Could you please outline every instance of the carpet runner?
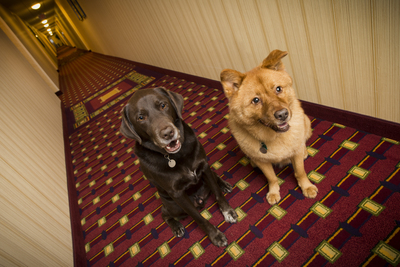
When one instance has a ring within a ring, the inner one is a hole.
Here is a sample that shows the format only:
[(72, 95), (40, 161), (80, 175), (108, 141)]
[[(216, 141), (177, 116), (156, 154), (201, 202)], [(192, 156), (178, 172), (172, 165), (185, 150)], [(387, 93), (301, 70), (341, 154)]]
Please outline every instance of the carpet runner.
[[(326, 266), (397, 266), (400, 262), (400, 142), (320, 118), (311, 117), (313, 134), (307, 144), (309, 156), (304, 163), (309, 177), (319, 188), (317, 199), (305, 199), (296, 183), (291, 165), (275, 169), (281, 184), (281, 201), (272, 207), (266, 202), (267, 182), (260, 170), (252, 168), (248, 159), (239, 148), (227, 127), (228, 102), (221, 89), (184, 79), (141, 67), (133, 62), (90, 52), (81, 55), (60, 67), (60, 85), (63, 93), (64, 117), (68, 179), (76, 266)], [(234, 186), (233, 192), (225, 196), (240, 217), (236, 224), (225, 223), (214, 197), (210, 198), (201, 214), (227, 235), (229, 245), (225, 248), (216, 248), (190, 217), (182, 221), (186, 231), (184, 238), (176, 238), (161, 217), (161, 201), (154, 186), (150, 184), (140, 170), (139, 162), (133, 151), (134, 141), (127, 139), (119, 133), (122, 108), (136, 90), (161, 85), (184, 96), (183, 118), (194, 130), (206, 151), (209, 162), (215, 172)]]

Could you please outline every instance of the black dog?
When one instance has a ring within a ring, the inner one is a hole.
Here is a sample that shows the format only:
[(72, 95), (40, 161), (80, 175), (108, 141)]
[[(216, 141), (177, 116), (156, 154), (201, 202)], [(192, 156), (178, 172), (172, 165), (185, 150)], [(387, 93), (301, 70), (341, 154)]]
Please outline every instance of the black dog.
[(193, 218), (208, 236), (215, 246), (227, 246), (226, 236), (201, 215), (198, 210), (203, 208), (210, 193), (214, 194), (224, 217), (226, 222), (237, 223), (237, 215), (233, 208), (229, 205), (223, 194), (231, 192), (232, 186), (216, 175), (209, 167), (204, 149), (193, 131), (182, 119), (183, 97), (180, 95), (161, 88), (144, 89), (137, 91), (122, 110), (122, 122), (120, 131), (124, 136), (136, 140), (135, 152), (140, 161), (141, 169), (149, 181), (157, 188), (163, 204), (162, 209), (162, 218), (171, 228), (174, 235), (181, 238), (184, 234), (185, 229), (179, 220), (189, 215)]

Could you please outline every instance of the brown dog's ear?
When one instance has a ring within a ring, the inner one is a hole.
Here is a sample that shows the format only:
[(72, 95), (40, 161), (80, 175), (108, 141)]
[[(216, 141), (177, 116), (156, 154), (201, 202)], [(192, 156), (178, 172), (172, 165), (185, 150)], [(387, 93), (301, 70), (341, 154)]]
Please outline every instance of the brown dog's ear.
[(142, 139), (140, 137), (136, 132), (134, 128), (134, 127), (130, 121), (128, 111), (129, 104), (127, 104), (121, 111), (122, 116), (122, 120), (120, 128), (120, 131), (125, 137), (136, 140), (140, 144), (142, 143)]
[(180, 94), (173, 92), (170, 91), (163, 87), (159, 87), (157, 88), (153, 88), (157, 91), (168, 97), (176, 112), (179, 118), (182, 119), (182, 113), (184, 100), (182, 96)]
[(265, 58), (261, 65), (262, 68), (266, 68), (279, 71), (282, 70), (284, 70), (284, 65), (281, 60), (284, 57), (289, 53), (285, 51), (275, 50), (269, 54), (267, 58)]
[(228, 99), (230, 99), (233, 94), (238, 91), (238, 90), (241, 85), (243, 80), (246, 76), (246, 75), (237, 71), (229, 69), (226, 69), (222, 71), (220, 75), (221, 83), (223, 87), (225, 94)]

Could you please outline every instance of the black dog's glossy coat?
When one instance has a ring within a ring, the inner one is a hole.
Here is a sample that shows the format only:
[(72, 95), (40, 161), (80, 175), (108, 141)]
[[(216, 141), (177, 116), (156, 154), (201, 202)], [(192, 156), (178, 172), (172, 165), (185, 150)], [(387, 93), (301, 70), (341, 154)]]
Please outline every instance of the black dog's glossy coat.
[[(163, 88), (142, 89), (134, 94), (122, 111), (121, 133), (127, 137), (136, 140), (135, 152), (139, 159), (141, 169), (147, 178), (157, 189), (163, 204), (162, 209), (162, 216), (164, 220), (171, 228), (174, 235), (180, 237), (184, 235), (185, 229), (178, 220), (190, 215), (209, 237), (213, 244), (220, 246), (227, 246), (226, 236), (201, 215), (198, 210), (203, 208), (210, 194), (214, 194), (226, 221), (235, 224), (237, 220), (237, 214), (229, 205), (223, 194), (231, 192), (232, 186), (217, 176), (209, 167), (204, 149), (198, 140), (193, 130), (182, 120), (183, 98), (178, 94), (168, 91)], [(170, 146), (176, 150), (180, 143), (180, 149), (176, 152), (168, 153), (166, 146)], [(174, 160), (177, 164), (172, 168), (168, 164), (169, 160)]]

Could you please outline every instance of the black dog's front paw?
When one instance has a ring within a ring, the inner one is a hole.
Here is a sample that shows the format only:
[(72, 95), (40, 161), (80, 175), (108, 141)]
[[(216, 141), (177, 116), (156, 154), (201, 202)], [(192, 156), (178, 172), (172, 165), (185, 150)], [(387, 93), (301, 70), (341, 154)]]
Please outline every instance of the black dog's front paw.
[(227, 246), (228, 242), (227, 238), (225, 236), (221, 231), (216, 228), (215, 229), (212, 234), (210, 232), (209, 237), (211, 241), (214, 245), (219, 247), (223, 247)]
[(229, 207), (228, 209), (224, 211), (222, 209), (221, 211), (223, 215), (226, 222), (231, 223), (237, 223), (238, 216), (236, 212), (233, 208)]
[(174, 235), (174, 236), (179, 237), (183, 237), (185, 233), (185, 229), (182, 224), (178, 221), (174, 220), (170, 220), (169, 223), (169, 225)]

